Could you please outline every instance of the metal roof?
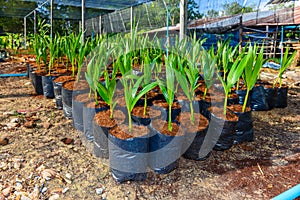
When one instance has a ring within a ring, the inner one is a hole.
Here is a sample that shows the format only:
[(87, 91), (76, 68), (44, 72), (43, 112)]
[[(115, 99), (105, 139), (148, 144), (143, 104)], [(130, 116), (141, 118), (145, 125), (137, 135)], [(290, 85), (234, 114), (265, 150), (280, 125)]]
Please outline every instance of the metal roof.
[[(50, 1), (48, 0), (7, 0), (1, 1), (0, 8), (0, 17), (23, 17), (35, 9), (41, 14), (46, 16), (49, 11)], [(123, 9), (129, 7), (152, 1), (153, 0), (131, 0), (127, 1), (119, 0), (85, 0), (86, 14), (86, 18), (90, 18), (111, 12), (117, 10)], [(62, 19), (72, 19), (76, 20), (81, 19), (81, 10), (82, 0), (53, 0), (54, 9), (53, 10), (53, 18)]]

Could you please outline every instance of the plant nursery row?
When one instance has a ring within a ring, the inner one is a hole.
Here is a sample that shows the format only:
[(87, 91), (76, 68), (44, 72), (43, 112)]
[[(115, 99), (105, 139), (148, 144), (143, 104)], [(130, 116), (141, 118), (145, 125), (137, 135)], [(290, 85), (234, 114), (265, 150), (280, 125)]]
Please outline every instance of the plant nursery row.
[(232, 47), (229, 40), (218, 41), (216, 45), (208, 49), (203, 48), (206, 39), (187, 38), (180, 41), (177, 38), (172, 46), (163, 44), (159, 38), (135, 34), (129, 36), (116, 35), (112, 37), (98, 37), (82, 42), (81, 35), (55, 36), (51, 38), (42, 33), (34, 37), (34, 57), (28, 57), (28, 73), (36, 93), (43, 95), (47, 98), (55, 98), (57, 109), (62, 109), (66, 118), (72, 119), (74, 127), (79, 131), (83, 132), (87, 141), (94, 145), (94, 155), (108, 161), (114, 179), (119, 182), (130, 180), (146, 180), (149, 169), (161, 174), (167, 174), (178, 167), (178, 160), (181, 156), (187, 159), (202, 161), (209, 157), (212, 150), (223, 151), (229, 149), (235, 144), (254, 141), (254, 132), (251, 112), (269, 110), (275, 107), (283, 108), (287, 106), (287, 86), (282, 84), (282, 75), (293, 60), (295, 53), (290, 55), (288, 49), (284, 54), (278, 76), (272, 83), (266, 82), (259, 79), (261, 68), (265, 62), (263, 46), (250, 43), (240, 49), (239, 46)]

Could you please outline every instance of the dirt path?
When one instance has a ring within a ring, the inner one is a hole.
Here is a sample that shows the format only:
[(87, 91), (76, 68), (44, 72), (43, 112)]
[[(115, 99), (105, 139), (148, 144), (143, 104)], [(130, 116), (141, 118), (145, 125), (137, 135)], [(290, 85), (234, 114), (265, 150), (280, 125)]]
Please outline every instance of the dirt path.
[(123, 184), (117, 184), (112, 178), (108, 167), (99, 159), (94, 157), (81, 142), (80, 135), (72, 126), (72, 121), (65, 118), (61, 110), (56, 110), (54, 100), (34, 95), (32, 86), (27, 78), (1, 78), (0, 84), (0, 200), (6, 195), (8, 199), (120, 199), (237, 199), (268, 199), (299, 183), (300, 177), (300, 87), (294, 84), (289, 93), (288, 107), (284, 109), (275, 109), (264, 112), (253, 112), (255, 132), (255, 142), (238, 145), (225, 152), (213, 152), (207, 160), (198, 162), (180, 158), (180, 167), (168, 175), (157, 175), (151, 172), (145, 182), (130, 182)]

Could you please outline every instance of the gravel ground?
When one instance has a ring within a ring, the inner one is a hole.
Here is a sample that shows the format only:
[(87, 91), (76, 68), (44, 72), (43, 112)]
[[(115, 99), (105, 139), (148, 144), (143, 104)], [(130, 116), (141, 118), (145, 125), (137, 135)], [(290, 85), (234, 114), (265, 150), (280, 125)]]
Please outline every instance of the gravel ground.
[[(160, 175), (150, 172), (145, 182), (127, 182), (120, 185), (114, 181), (108, 168), (101, 159), (94, 157), (79, 132), (72, 127), (72, 121), (65, 118), (62, 111), (56, 109), (54, 99), (46, 99), (42, 96), (35, 95), (30, 81), (25, 77), (0, 78), (0, 199), (20, 199), (25, 200), (36, 199), (176, 199), (269, 199), (298, 184), (300, 179), (300, 89), (299, 84), (293, 84), (289, 91), (288, 102), (288, 107), (283, 109), (275, 109), (268, 111), (253, 112), (255, 135), (255, 141), (234, 146), (229, 150), (223, 152), (213, 151), (210, 157), (204, 161), (193, 161), (180, 158), (179, 168), (166, 175)], [(7, 72), (8, 63), (0, 63), (0, 73)], [(26, 65), (16, 64), (9, 67), (19, 66), (18, 72)]]

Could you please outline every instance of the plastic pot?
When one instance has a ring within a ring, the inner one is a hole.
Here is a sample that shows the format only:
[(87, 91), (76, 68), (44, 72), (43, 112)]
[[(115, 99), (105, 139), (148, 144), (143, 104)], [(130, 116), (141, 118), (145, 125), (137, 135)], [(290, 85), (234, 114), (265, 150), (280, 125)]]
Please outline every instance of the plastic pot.
[(281, 88), (277, 88), (275, 106), (277, 108), (283, 108), (287, 107), (287, 101), (288, 87), (279, 87)]
[(245, 142), (250, 142), (254, 140), (254, 133), (253, 122), (251, 113), (251, 108), (248, 107), (247, 110), (248, 111), (242, 112), (242, 106), (236, 105), (229, 107), (230, 111), (231, 109), (238, 117), (238, 121), (236, 125), (236, 130), (234, 138), (234, 144), (239, 144)]
[(276, 95), (277, 97), (276, 89), (275, 89), (271, 86), (267, 87), (264, 88), (265, 92), (265, 97), (268, 104), (269, 108), (270, 109), (274, 108), (276, 103)]
[(53, 82), (54, 79), (58, 77), (56, 76), (42, 76), (42, 83), (43, 89), (43, 93), (46, 98), (53, 98), (55, 97), (54, 93)]
[(94, 153), (96, 157), (104, 158), (108, 159), (109, 157), (108, 142), (108, 135), (110, 130), (117, 125), (119, 125), (123, 123), (125, 119), (125, 116), (123, 112), (119, 110), (115, 110), (114, 113), (115, 118), (108, 121), (107, 120), (103, 120), (104, 118), (109, 119), (110, 119), (110, 114), (109, 110), (104, 110), (99, 112), (94, 116), (93, 123), (94, 149)]
[(233, 144), (235, 132), (236, 130), (236, 125), (238, 121), (238, 117), (231, 111), (227, 109), (227, 116), (230, 116), (231, 119), (228, 120), (226, 116), (226, 119), (225, 119), (219, 115), (223, 115), (223, 108), (222, 107), (221, 112), (221, 113), (216, 114), (212, 112), (210, 112), (211, 118), (209, 126), (208, 134), (210, 134), (214, 135), (213, 142), (215, 143), (214, 150), (221, 151), (226, 150), (231, 148)]
[[(132, 129), (132, 133), (136, 132), (133, 134), (138, 136), (133, 136), (127, 131), (128, 129), (127, 125), (123, 125), (117, 126), (110, 130), (108, 136), (109, 140), (108, 144), (109, 150), (109, 156), (110, 166), (113, 178), (118, 182), (131, 181), (142, 181), (146, 179), (147, 175), (147, 157), (149, 150), (149, 131), (147, 127), (143, 126), (133, 125)], [(120, 134), (122, 137), (118, 138)]]
[(195, 119), (194, 124), (193, 126), (190, 120), (190, 113), (181, 113), (180, 116), (180, 123), (184, 130), (184, 140), (182, 150), (183, 150), (183, 154), (182, 156), (187, 159), (196, 160), (198, 161), (207, 159), (209, 157), (210, 153), (205, 153), (205, 155), (202, 154), (204, 153), (201, 149), (203, 143), (208, 129), (208, 125), (209, 123), (207, 119), (203, 115), (199, 114), (195, 114)]
[(62, 82), (53, 82), (53, 87), (55, 99), (57, 109), (61, 109), (63, 108), (62, 97)]
[(169, 173), (178, 167), (178, 159), (180, 158), (181, 154), (184, 137), (182, 128), (177, 125), (176, 123), (172, 123), (173, 131), (171, 135), (167, 134), (166, 133), (167, 126), (167, 122), (160, 120), (153, 120), (149, 127), (151, 131), (150, 143), (149, 150), (150, 151), (149, 158), (149, 167), (157, 173), (160, 174), (165, 174)]
[(251, 109), (255, 111), (265, 111), (270, 109), (265, 95), (265, 91), (263, 86), (261, 85), (260, 85), (252, 88), (250, 99), (251, 99), (250, 104)]
[(42, 81), (42, 77), (39, 75), (34, 71), (32, 71), (31, 74), (31, 80), (35, 90), (36, 94), (41, 95), (43, 95), (43, 88)]
[[(83, 131), (87, 140), (89, 141), (93, 141), (94, 140), (93, 127), (93, 121), (95, 114), (101, 111), (107, 110), (108, 108), (107, 106), (103, 106), (100, 104), (98, 104), (100, 105), (95, 107), (95, 102), (90, 102), (92, 103), (88, 103), (84, 104), (83, 109), (83, 115), (82, 113), (83, 120)], [(89, 107), (89, 105), (91, 105), (94, 107)]]
[[(234, 92), (238, 95), (239, 99), (238, 104), (243, 105), (244, 103), (247, 90), (245, 89), (241, 90), (237, 90)], [(250, 106), (251, 98), (251, 94), (249, 94), (248, 99), (246, 104), (248, 105), (246, 106)]]

